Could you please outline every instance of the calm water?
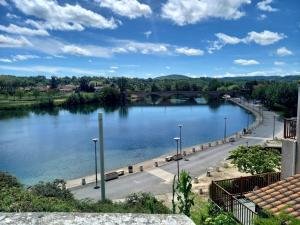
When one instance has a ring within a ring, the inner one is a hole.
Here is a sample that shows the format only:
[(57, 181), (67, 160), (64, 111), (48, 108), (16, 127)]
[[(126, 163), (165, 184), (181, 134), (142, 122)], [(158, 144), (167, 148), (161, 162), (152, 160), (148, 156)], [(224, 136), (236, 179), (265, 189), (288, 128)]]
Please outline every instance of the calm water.
[[(235, 105), (226, 103), (213, 107), (208, 105), (176, 106), (138, 106), (106, 111), (101, 108), (83, 108), (71, 111), (63, 110), (56, 110), (48, 112), (0, 112), (0, 170), (10, 172), (17, 176), (24, 184), (32, 184), (42, 180), (46, 181), (56, 178), (70, 179), (92, 174), (94, 170), (94, 146), (91, 139), (98, 136), (98, 128), (97, 119), (98, 112), (104, 112), (105, 150), (105, 166), (108, 170), (125, 166), (155, 157), (171, 151), (175, 148), (173, 137), (178, 136), (177, 124), (183, 124), (183, 147), (206, 142), (222, 138), (224, 133), (224, 116), (228, 117), (228, 134), (231, 134), (245, 127), (247, 123), (247, 114), (245, 110)], [(250, 116), (250, 123), (254, 118)]]

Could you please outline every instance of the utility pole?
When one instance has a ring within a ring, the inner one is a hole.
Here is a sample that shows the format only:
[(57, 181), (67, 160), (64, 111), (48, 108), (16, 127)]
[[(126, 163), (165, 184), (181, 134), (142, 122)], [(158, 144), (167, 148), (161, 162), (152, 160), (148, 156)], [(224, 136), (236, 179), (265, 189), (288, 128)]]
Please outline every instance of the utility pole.
[(101, 184), (101, 200), (104, 201), (105, 199), (105, 184), (104, 167), (104, 147), (103, 130), (103, 117), (102, 113), (99, 113), (98, 116), (99, 135), (100, 155), (100, 166)]
[(224, 124), (225, 122), (224, 127), (224, 141), (226, 141), (227, 131), (227, 117), (224, 117)]
[(99, 188), (98, 183), (97, 164), (97, 147), (96, 149), (98, 139), (96, 138), (92, 139), (93, 143), (94, 141), (94, 146), (95, 162), (95, 175), (96, 183), (94, 189), (98, 189)]
[(273, 121), (273, 141), (275, 137), (275, 127), (276, 117), (274, 114)]
[(180, 151), (180, 154), (182, 154), (182, 129), (183, 125), (181, 124), (178, 125), (179, 129), (179, 136), (180, 140), (179, 145), (180, 149), (179, 147)]
[(179, 182), (179, 163), (178, 152), (179, 154), (178, 150), (178, 146), (180, 139), (179, 137), (175, 137), (174, 140), (176, 141), (177, 149), (177, 154), (176, 152), (177, 156), (176, 154), (177, 164), (177, 176)]

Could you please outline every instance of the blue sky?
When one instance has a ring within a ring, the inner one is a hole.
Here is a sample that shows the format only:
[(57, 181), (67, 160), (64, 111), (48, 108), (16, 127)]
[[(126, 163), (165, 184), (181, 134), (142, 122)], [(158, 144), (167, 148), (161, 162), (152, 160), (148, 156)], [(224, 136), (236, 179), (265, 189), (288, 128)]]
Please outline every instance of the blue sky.
[(75, 1), (59, 0), (0, 0), (0, 74), (31, 75), (45, 75), (74, 76), (89, 75), (142, 77), (153, 77), (170, 74), (185, 74), (193, 77), (206, 76), (214, 77), (227, 76), (274, 75), (300, 74), (300, 0), (183, 0), (79, 0)]

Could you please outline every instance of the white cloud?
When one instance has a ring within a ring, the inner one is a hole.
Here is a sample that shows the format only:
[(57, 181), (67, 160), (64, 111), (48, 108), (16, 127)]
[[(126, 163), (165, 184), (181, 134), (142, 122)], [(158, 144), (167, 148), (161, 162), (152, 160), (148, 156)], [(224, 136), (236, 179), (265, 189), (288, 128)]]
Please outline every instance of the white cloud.
[(6, 26), (0, 25), (0, 31), (2, 31), (8, 33), (24, 35), (31, 36), (49, 36), (49, 34), (46, 30), (38, 29), (31, 29), (26, 27), (22, 27), (12, 24), (8, 25), (10, 26)]
[(17, 55), (12, 58), (14, 62), (15, 61), (22, 61), (30, 59), (36, 59), (41, 57), (34, 55)]
[(242, 38), (239, 38), (234, 36), (230, 36), (223, 33), (219, 33), (215, 34), (218, 39), (214, 41), (210, 41), (210, 46), (207, 48), (209, 53), (211, 54), (215, 51), (222, 49), (226, 44), (235, 45), (241, 43), (247, 44), (253, 42), (260, 45), (270, 45), (275, 43), (287, 37), (287, 36), (281, 33), (274, 32), (266, 30), (264, 31), (259, 33), (259, 32), (252, 31), (248, 33), (246, 37)]
[(168, 53), (168, 46), (167, 44), (157, 43), (143, 42), (139, 42), (127, 40), (119, 40), (117, 41), (116, 42), (117, 46), (115, 47), (113, 47), (112, 52), (115, 53), (131, 53), (152, 54), (164, 54)]
[(107, 71), (110, 73), (115, 73), (116, 71), (112, 69)]
[(257, 8), (263, 11), (272, 12), (278, 11), (278, 9), (274, 8), (270, 5), (273, 1), (274, 0), (263, 0), (259, 2), (258, 2), (256, 6), (257, 6)]
[(169, 66), (165, 66), (165, 69), (170, 70), (172, 68)]
[(264, 14), (262, 14), (258, 16), (257, 19), (260, 20), (264, 20), (268, 17)]
[(247, 35), (246, 40), (248, 42), (254, 42), (260, 45), (269, 45), (277, 42), (281, 40), (282, 39), (286, 38), (286, 35), (285, 35), (281, 33), (273, 32), (266, 30), (264, 31), (259, 33), (253, 31), (248, 33), (248, 37)]
[(92, 55), (90, 51), (84, 48), (74, 45), (65, 45), (62, 49), (63, 53), (72, 54), (70, 55), (86, 56), (90, 56)]
[(162, 17), (171, 20), (176, 24), (181, 26), (189, 24), (194, 24), (210, 18), (218, 18), (222, 19), (231, 20), (238, 19), (245, 15), (245, 12), (241, 11), (241, 6), (251, 3), (251, 0), (198, 0), (168, 0), (162, 7)]
[(116, 70), (120, 67), (116, 66), (111, 66), (110, 69), (115, 70)]
[(39, 58), (41, 57), (34, 55), (16, 55), (14, 56), (10, 57), (12, 58), (2, 58), (1, 57), (0, 62), (13, 63), (11, 62), (24, 61), (30, 59), (34, 59)]
[(27, 20), (27, 23), (32, 25), (39, 29), (60, 30), (73, 30), (82, 31), (86, 27), (90, 27), (104, 29), (113, 29), (117, 27), (117, 23), (113, 18), (107, 19), (101, 15), (90, 10), (85, 9), (78, 4), (74, 5), (67, 4), (63, 5), (59, 5), (57, 1), (53, 0), (12, 0), (18, 9), (25, 14), (29, 16), (33, 16), (40, 19), (39, 21)]
[(293, 55), (293, 52), (285, 47), (280, 47), (282, 48), (278, 48), (276, 51), (276, 53), (277, 55), (282, 57), (285, 56)]
[(31, 46), (32, 44), (24, 37), (15, 38), (13, 37), (2, 35), (0, 33), (0, 49), (1, 47), (6, 48), (11, 48), (18, 47)]
[(253, 65), (258, 65), (259, 63), (258, 61), (254, 60), (250, 59), (252, 60), (238, 59), (233, 61), (235, 62), (234, 63), (238, 65), (246, 66)]
[(61, 74), (78, 75), (92, 75), (96, 76), (101, 75), (100, 73), (104, 74), (104, 71), (100, 70), (85, 70), (80, 68), (72, 67), (62, 67), (42, 66), (44, 65), (38, 66), (14, 66), (0, 65), (0, 69), (4, 70), (15, 71), (27, 72), (31, 75), (33, 74), (37, 74), (37, 75), (42, 73), (54, 75), (53, 74), (61, 75)]
[(71, 55), (89, 57), (93, 57), (108, 58), (112, 56), (113, 54), (110, 48), (106, 47), (99, 46), (93, 45), (88, 45), (80, 46), (72, 44), (65, 44), (67, 45), (63, 45), (59, 50), (58, 54), (67, 54)]
[(14, 14), (8, 13), (6, 15), (7, 18), (12, 19), (17, 19), (20, 17)]
[(174, 50), (178, 53), (183, 54), (187, 56), (199, 56), (204, 55), (204, 51), (200, 49), (191, 48), (183, 47), (181, 48), (177, 48)]
[(8, 6), (8, 2), (7, 4), (6, 0), (0, 0), (0, 5), (4, 6)]
[(229, 44), (233, 45), (241, 43), (243, 40), (236, 37), (227, 35), (223, 33), (219, 33), (215, 34), (221, 42), (222, 41), (225, 44)]
[(146, 37), (148, 39), (152, 33), (153, 32), (149, 30), (149, 31), (144, 32), (144, 34)]
[(152, 11), (149, 5), (143, 4), (136, 0), (96, 0), (96, 2), (99, 2), (101, 7), (109, 8), (110, 9), (115, 13), (119, 15), (127, 17), (131, 19), (134, 19), (138, 17), (144, 16), (146, 17), (152, 14)]
[(274, 64), (276, 66), (284, 66), (285, 64), (285, 62), (279, 61), (275, 61)]
[(13, 62), (12, 61), (11, 59), (5, 58), (0, 58), (0, 62), (9, 63)]

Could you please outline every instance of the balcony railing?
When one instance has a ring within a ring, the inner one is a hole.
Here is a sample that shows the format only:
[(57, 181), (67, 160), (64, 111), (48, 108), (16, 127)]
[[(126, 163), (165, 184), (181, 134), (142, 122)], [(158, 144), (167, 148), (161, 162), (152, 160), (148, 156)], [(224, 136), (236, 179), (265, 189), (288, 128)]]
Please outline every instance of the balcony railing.
[(256, 211), (248, 207), (243, 200), (245, 194), (251, 191), (255, 188), (261, 188), (267, 186), (280, 180), (280, 173), (268, 173), (266, 174), (262, 174), (251, 176), (231, 179), (216, 181), (212, 181), (209, 192), (210, 198), (212, 201), (225, 211), (232, 213), (236, 220), (245, 225), (251, 225), (257, 215)]
[(284, 138), (296, 139), (296, 135), (297, 119), (295, 118), (290, 118), (288, 119), (284, 119)]

